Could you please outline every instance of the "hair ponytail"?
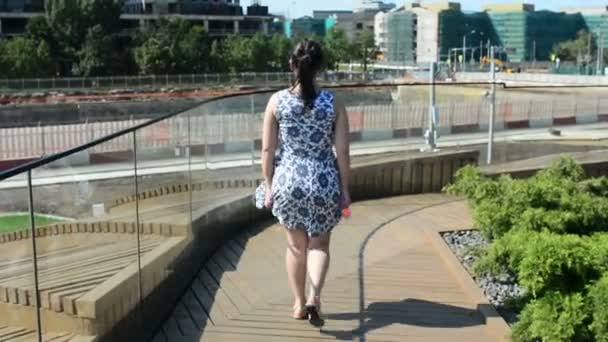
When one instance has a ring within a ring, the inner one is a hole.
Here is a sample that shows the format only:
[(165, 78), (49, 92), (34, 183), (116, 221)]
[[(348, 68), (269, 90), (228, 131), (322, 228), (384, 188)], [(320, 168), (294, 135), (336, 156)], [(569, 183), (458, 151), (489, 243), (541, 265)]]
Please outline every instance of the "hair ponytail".
[(297, 45), (291, 58), (292, 67), (296, 75), (294, 86), (299, 85), (300, 87), (301, 95), (306, 107), (311, 108), (317, 95), (314, 83), (315, 78), (317, 73), (322, 67), (324, 59), (321, 46), (317, 42), (310, 40), (305, 40)]

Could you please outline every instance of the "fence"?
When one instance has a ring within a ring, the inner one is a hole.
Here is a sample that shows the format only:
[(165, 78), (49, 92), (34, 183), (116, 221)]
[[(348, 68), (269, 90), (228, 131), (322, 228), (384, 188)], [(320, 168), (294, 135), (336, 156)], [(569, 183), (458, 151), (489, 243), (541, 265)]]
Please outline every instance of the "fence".
[[(267, 72), (265, 73), (223, 73), (201, 74), (157, 75), (122, 76), (97, 77), (43, 78), (0, 79), (0, 89), (17, 91), (32, 90), (48, 91), (53, 90), (76, 89), (152, 88), (195, 86), (224, 86), (248, 84), (263, 85), (289, 84), (294, 76), (290, 73), (278, 72)], [(320, 75), (319, 80), (326, 82), (360, 81), (371, 79), (377, 80), (403, 77), (403, 71), (395, 70), (377, 70), (370, 72), (366, 75), (354, 72), (326, 72)]]
[[(175, 138), (187, 135), (180, 133), (186, 126), (190, 125), (192, 144), (214, 146), (237, 144), (247, 141), (259, 139), (261, 133), (262, 113), (255, 110), (249, 113), (228, 113), (218, 110), (218, 113), (209, 113), (187, 117), (181, 116), (166, 120), (161, 124), (154, 125), (143, 130), (138, 144), (143, 148), (159, 148), (181, 145)], [(143, 122), (146, 120), (126, 120), (118, 121), (0, 129), (0, 161), (29, 159), (60, 152)], [(549, 100), (502, 98), (497, 101), (497, 129), (507, 129), (537, 127), (599, 121), (608, 114), (608, 98), (602, 97), (584, 96), (562, 97)], [(420, 136), (428, 121), (428, 103), (420, 101), (409, 102), (397, 100), (389, 104), (352, 106), (347, 108), (354, 140), (358, 139), (365, 140), (368, 133), (381, 131), (390, 132), (395, 131), (410, 132), (409, 136)], [(437, 105), (440, 131), (444, 133), (463, 133), (477, 131), (488, 125), (489, 102), (482, 99), (475, 101), (445, 101)], [(111, 144), (99, 145), (90, 151), (98, 153), (129, 150), (131, 142), (126, 135), (121, 139), (114, 139)]]
[[(560, 85), (580, 85), (603, 86), (608, 85), (608, 76), (595, 76), (573, 75), (542, 74), (520, 73), (511, 74), (507, 73), (500, 73), (496, 76), (499, 82), (515, 82), (555, 86)], [(456, 79), (460, 82), (484, 82), (488, 81), (488, 73), (461, 73), (456, 73)]]

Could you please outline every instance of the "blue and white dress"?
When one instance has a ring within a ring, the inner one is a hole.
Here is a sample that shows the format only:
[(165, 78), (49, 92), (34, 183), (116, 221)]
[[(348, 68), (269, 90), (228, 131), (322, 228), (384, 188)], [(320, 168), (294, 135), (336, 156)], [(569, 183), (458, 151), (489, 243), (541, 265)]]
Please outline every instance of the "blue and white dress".
[(336, 113), (334, 107), (334, 96), (332, 92), (325, 90), (320, 91), (311, 109), (306, 109), (300, 96), (289, 90), (282, 90), (277, 95), (278, 103), (275, 116), (278, 123), (278, 148), (275, 160), (275, 167), (272, 185), (273, 204), (272, 213), (279, 221), (289, 229), (303, 229), (312, 237), (331, 231), (338, 223), (341, 217), (341, 210), (339, 205), (341, 194), (341, 186), (336, 158), (333, 149), (336, 121)]

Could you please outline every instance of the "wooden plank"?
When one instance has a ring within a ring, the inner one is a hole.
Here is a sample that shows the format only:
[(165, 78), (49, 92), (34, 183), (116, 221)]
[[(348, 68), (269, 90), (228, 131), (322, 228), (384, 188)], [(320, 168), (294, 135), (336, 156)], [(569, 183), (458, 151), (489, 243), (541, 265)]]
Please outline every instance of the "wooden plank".
[(208, 319), (207, 313), (205, 312), (204, 308), (194, 294), (192, 289), (189, 289), (184, 296), (182, 300), (193, 320), (198, 330), (202, 331), (205, 327), (207, 325)]
[(177, 322), (175, 318), (176, 316), (175, 311), (174, 311), (170, 318), (164, 323), (162, 330), (166, 336), (170, 336), (169, 340), (176, 340), (183, 336), (183, 334), (180, 330), (178, 326)]
[(176, 307), (174, 314), (175, 319), (180, 328), (183, 335), (188, 336), (196, 335), (199, 333), (199, 329), (194, 322), (192, 317), (183, 302), (184, 301), (180, 301)]
[(199, 274), (198, 278), (206, 288), (213, 291), (209, 293), (214, 293), (213, 300), (213, 306), (218, 305), (221, 309), (224, 314), (227, 318), (236, 318), (239, 314), (238, 309), (235, 305), (230, 299), (225, 292), (225, 290), (220, 287), (210, 273), (206, 267)]

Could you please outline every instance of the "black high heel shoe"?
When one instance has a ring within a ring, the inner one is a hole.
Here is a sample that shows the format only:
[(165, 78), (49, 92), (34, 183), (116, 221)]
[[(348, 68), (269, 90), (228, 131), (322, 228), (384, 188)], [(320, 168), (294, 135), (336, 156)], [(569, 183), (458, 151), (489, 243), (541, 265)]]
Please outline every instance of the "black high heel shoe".
[(307, 305), (306, 308), (308, 312), (308, 319), (310, 324), (314, 326), (319, 328), (324, 326), (325, 322), (321, 317), (319, 312), (319, 308), (318, 304), (316, 305)]

